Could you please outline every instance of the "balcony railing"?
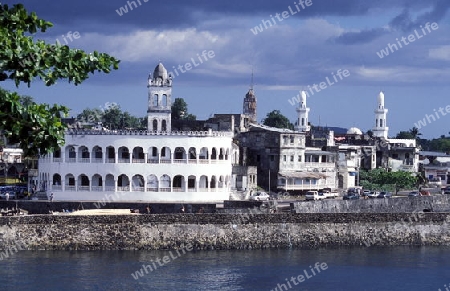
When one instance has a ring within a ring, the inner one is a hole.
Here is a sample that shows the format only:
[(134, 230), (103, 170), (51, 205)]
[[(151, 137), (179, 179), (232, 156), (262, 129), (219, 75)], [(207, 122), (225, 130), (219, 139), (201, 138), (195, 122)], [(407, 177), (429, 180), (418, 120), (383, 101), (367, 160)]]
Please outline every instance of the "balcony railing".
[(78, 186), (78, 191), (90, 191), (90, 186)]
[(128, 191), (130, 191), (130, 187), (128, 186), (124, 186), (120, 187), (117, 187), (117, 191), (123, 192)]
[(91, 186), (91, 191), (100, 192), (104, 191), (103, 190), (103, 187), (101, 186)]
[(145, 163), (145, 159), (132, 159), (132, 163)]
[(80, 163), (90, 163), (90, 158), (79, 158), (78, 161)]
[(103, 163), (103, 159), (101, 158), (93, 158), (92, 161), (92, 163)]
[(52, 185), (52, 190), (55, 191), (62, 191), (62, 186), (60, 185)]
[(65, 191), (76, 191), (76, 186), (66, 185), (65, 186)]

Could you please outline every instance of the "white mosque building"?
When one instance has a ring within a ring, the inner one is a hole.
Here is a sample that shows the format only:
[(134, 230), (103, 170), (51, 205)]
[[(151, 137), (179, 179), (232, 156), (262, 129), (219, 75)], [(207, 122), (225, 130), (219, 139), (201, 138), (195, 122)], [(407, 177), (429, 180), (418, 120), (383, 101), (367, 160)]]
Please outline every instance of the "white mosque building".
[(171, 132), (172, 78), (160, 62), (148, 80), (148, 131), (69, 130), (65, 135), (65, 145), (53, 153), (39, 159), (39, 180), (41, 185), (48, 193), (52, 192), (55, 200), (76, 201), (98, 201), (104, 199), (111, 201), (193, 202), (215, 202), (229, 199), (231, 188), (232, 158), (232, 132), (205, 131)]

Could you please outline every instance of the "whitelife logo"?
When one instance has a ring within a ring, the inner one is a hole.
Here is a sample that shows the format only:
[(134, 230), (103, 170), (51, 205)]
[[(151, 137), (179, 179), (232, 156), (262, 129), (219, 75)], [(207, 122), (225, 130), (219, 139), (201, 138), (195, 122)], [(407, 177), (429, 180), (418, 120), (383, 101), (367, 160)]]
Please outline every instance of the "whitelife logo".
[(275, 17), (271, 15), (270, 16), (270, 20), (262, 20), (260, 25), (250, 29), (253, 34), (256, 35), (264, 31), (264, 29), (267, 29), (277, 24), (277, 19), (279, 23), (280, 22), (300, 12), (313, 4), (311, 0), (300, 0), (297, 2), (299, 3), (295, 2), (294, 3), (296, 10), (296, 12), (291, 6), (287, 6), (289, 11), (283, 11), (281, 14), (276, 12)]
[(402, 44), (402, 42), (404, 46), (406, 46), (415, 41), (421, 38), (422, 38), (433, 31), (438, 29), (439, 27), (437, 23), (435, 22), (431, 23), (427, 22), (424, 28), (421, 24), (420, 29), (421, 27), (422, 34), (421, 34), (415, 29), (413, 34), (410, 34), (407, 38), (403, 36), (400, 40), (396, 37), (397, 44), (393, 44), (389, 43), (386, 48), (381, 50), (378, 52), (376, 52), (379, 58), (381, 59), (385, 57), (389, 56), (389, 54), (399, 50), (401, 48), (403, 48)]

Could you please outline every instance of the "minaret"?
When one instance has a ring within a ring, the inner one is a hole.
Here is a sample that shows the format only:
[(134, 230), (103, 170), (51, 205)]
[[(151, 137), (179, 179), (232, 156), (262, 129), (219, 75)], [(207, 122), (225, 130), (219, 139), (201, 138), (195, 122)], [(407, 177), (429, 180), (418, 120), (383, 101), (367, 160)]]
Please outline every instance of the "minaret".
[(301, 91), (301, 101), (299, 106), (297, 109), (298, 115), (298, 119), (297, 124), (295, 128), (297, 131), (304, 132), (310, 131), (310, 127), (308, 124), (308, 117), (310, 109), (306, 106), (306, 102), (307, 96), (306, 91)]
[(243, 114), (248, 116), (249, 118), (249, 122), (256, 123), (257, 123), (257, 101), (255, 93), (254, 95), (253, 82), (253, 71), (252, 74), (252, 79), (249, 91), (247, 93), (244, 99), (243, 106)]
[(147, 109), (148, 117), (148, 130), (155, 132), (171, 132), (171, 110), (172, 76), (168, 75), (167, 71), (160, 62), (156, 67), (152, 75), (149, 76), (148, 81), (148, 111)]
[(385, 109), (384, 104), (384, 94), (381, 90), (380, 92), (377, 99), (378, 103), (378, 107), (377, 108), (374, 112), (375, 112), (375, 117), (376, 119), (375, 126), (373, 129), (373, 133), (375, 137), (384, 137), (386, 140), (388, 137), (388, 129), (386, 122), (386, 118), (388, 110), (389, 109)]

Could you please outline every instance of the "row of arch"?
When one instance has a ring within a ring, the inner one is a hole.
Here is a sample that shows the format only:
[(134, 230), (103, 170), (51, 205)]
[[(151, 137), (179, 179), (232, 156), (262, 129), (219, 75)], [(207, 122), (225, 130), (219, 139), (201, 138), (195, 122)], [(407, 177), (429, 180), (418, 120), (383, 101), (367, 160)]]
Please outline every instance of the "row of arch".
[[(106, 147), (104, 152), (102, 147), (97, 145), (90, 150), (85, 146), (79, 146), (77, 150), (72, 144), (65, 147), (64, 158), (64, 162), (83, 162), (128, 163), (163, 163), (195, 161), (199, 160), (202, 162), (210, 160), (229, 160), (230, 148), (218, 148), (214, 147), (210, 150), (208, 147), (203, 147), (198, 150), (194, 146), (187, 149), (183, 147), (175, 147), (173, 150), (169, 147), (165, 146), (160, 148), (156, 147), (150, 147), (144, 151), (144, 148), (139, 146), (135, 147), (130, 151), (129, 147), (123, 146), (119, 147), (116, 152), (115, 147), (111, 146)], [(62, 162), (63, 153), (60, 148), (53, 153), (53, 162)]]
[(122, 174), (116, 177), (111, 174), (107, 174), (104, 178), (101, 174), (96, 174), (90, 177), (82, 173), (76, 177), (72, 174), (65, 174), (64, 181), (59, 173), (53, 174), (51, 183), (53, 191), (111, 191), (156, 192), (191, 192), (220, 191), (230, 188), (230, 176), (226, 175), (211, 175), (213, 176), (202, 175), (198, 177), (194, 175), (190, 175), (186, 177), (182, 175), (176, 175), (172, 177), (166, 174), (159, 177), (153, 174), (146, 176), (136, 174), (130, 178), (127, 174)]

